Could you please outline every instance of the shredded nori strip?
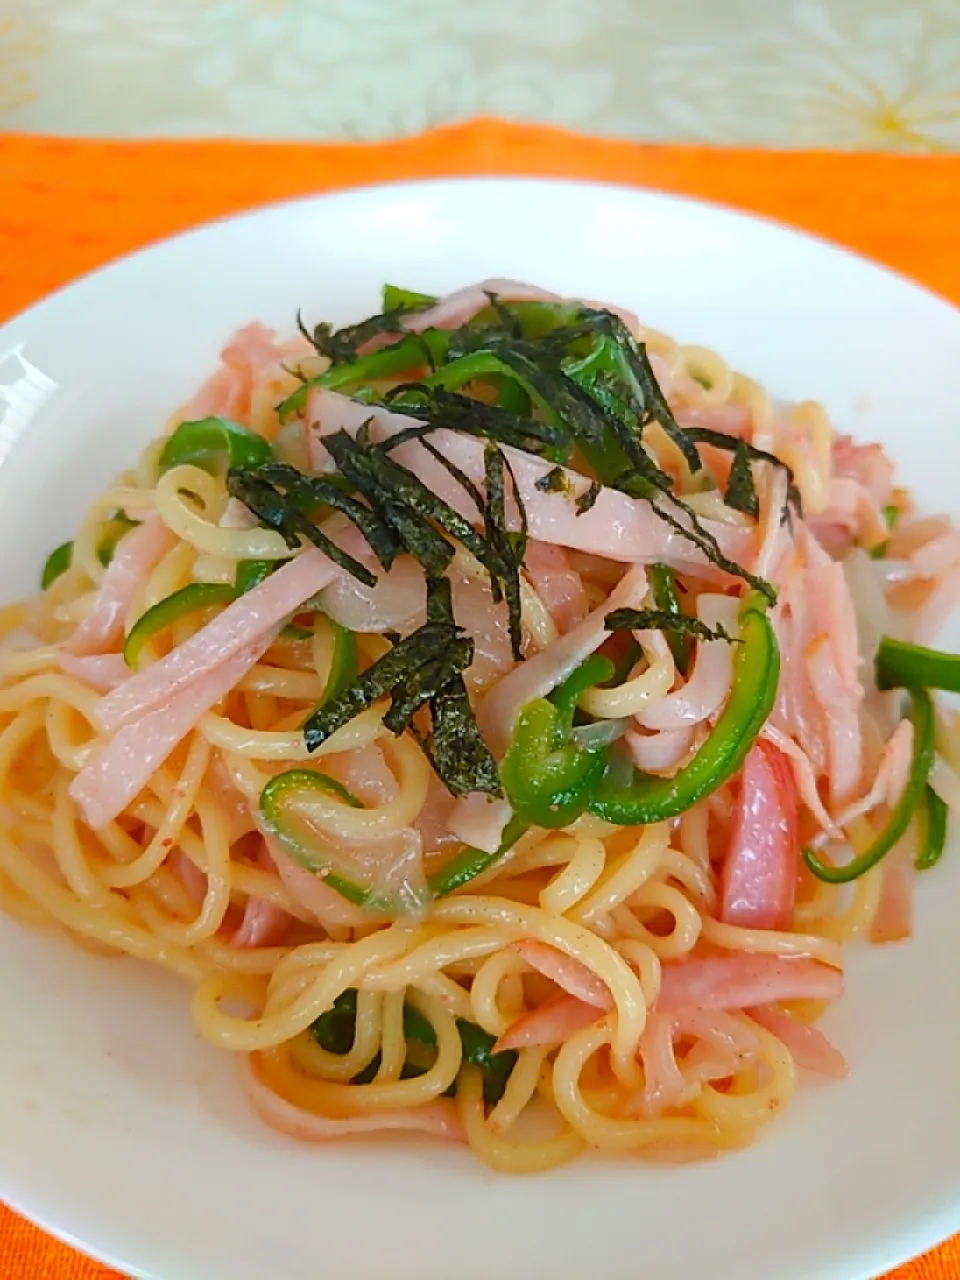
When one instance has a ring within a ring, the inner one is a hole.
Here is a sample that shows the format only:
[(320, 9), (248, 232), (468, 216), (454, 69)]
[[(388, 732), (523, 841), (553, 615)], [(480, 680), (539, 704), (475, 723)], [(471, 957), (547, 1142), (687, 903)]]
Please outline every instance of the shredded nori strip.
[[(497, 765), (477, 726), (462, 675), (458, 673), (439, 690), (430, 703), (433, 731), (431, 741), (422, 744), (429, 760), (451, 794), (459, 796), (478, 791), (499, 797), (503, 794)], [(449, 579), (429, 580), (427, 590), (427, 622), (453, 623), (451, 589)]]
[(429, 622), (396, 645), (357, 677), (343, 692), (326, 702), (313, 713), (303, 726), (308, 751), (314, 751), (335, 732), (382, 697), (394, 694), (419, 667), (440, 657), (459, 639), (456, 626), (452, 623)]
[(582, 515), (591, 509), (595, 504), (602, 490), (602, 486), (596, 481), (592, 481), (588, 487), (582, 494), (577, 497), (575, 504), (577, 514)]
[[(424, 513), (424, 503), (414, 504), (408, 501), (404, 477), (414, 477), (371, 446), (366, 446), (342, 430), (324, 438), (325, 444), (341, 473), (346, 476), (396, 534), (406, 550), (418, 561), (428, 574), (438, 576), (447, 568), (454, 555), (454, 548), (432, 525), (429, 518), (434, 512)], [(428, 489), (417, 481), (421, 491), (433, 498)]]
[(537, 454), (568, 447), (570, 442), (569, 432), (557, 428), (553, 424), (519, 416), (497, 405), (487, 404), (458, 392), (419, 383), (399, 384), (385, 394), (384, 401), (412, 417), (426, 420), (423, 429), (409, 428), (384, 442), (382, 448), (391, 449), (405, 440), (443, 428), (489, 439)]
[(732, 463), (724, 496), (727, 505), (756, 519), (759, 515), (759, 501), (753, 477), (750, 456), (742, 440), (738, 440), (733, 455)]
[(375, 512), (344, 490), (342, 477), (308, 476), (284, 463), (268, 463), (256, 470), (257, 476), (279, 489), (306, 514), (310, 514), (319, 507), (326, 506), (345, 515), (361, 532), (384, 569), (390, 569), (401, 547), (393, 529)]
[(605, 629), (610, 631), (629, 630), (658, 630), (666, 633), (690, 636), (704, 641), (719, 640), (736, 643), (736, 638), (732, 636), (720, 625), (714, 628), (691, 616), (658, 609), (646, 609), (620, 608), (609, 612), (604, 621)]
[(535, 481), (534, 487), (539, 491), (545, 493), (568, 492), (568, 482), (564, 468), (556, 466)]
[(355, 324), (335, 329), (328, 323), (318, 323), (311, 332), (304, 325), (301, 314), (297, 313), (297, 325), (300, 332), (311, 344), (319, 355), (327, 357), (333, 365), (351, 362), (357, 358), (360, 347), (373, 338), (382, 334), (397, 334), (398, 339), (404, 336), (401, 326), (401, 319), (411, 311), (406, 308), (397, 308), (373, 315)]
[[(506, 522), (506, 480), (507, 468), (503, 454), (494, 444), (488, 444), (485, 453), (485, 478), (486, 500), (484, 511), (486, 537), (492, 554), (487, 566), (491, 573), (491, 589), (495, 603), (502, 597), (506, 601), (512, 652), (516, 661), (522, 661), (520, 620), (521, 614), (520, 581), (519, 574), (526, 548), (527, 534), (525, 511), (517, 489), (515, 477), (511, 476), (521, 521), (520, 538), (514, 542), (509, 537)], [(497, 570), (492, 567), (495, 562)]]
[(300, 548), (302, 536), (321, 550), (344, 570), (368, 586), (375, 587), (377, 579), (366, 567), (332, 542), (299, 508), (253, 471), (230, 471), (227, 481), (228, 491), (245, 505), (265, 525), (279, 532), (292, 551)]
[(728, 452), (745, 453), (751, 461), (763, 462), (786, 471), (788, 482), (787, 500), (794, 508), (798, 515), (802, 515), (802, 505), (800, 492), (795, 483), (792, 469), (776, 455), (755, 446), (739, 438), (714, 429), (703, 427), (688, 427), (683, 429), (688, 438), (697, 443), (703, 443)]

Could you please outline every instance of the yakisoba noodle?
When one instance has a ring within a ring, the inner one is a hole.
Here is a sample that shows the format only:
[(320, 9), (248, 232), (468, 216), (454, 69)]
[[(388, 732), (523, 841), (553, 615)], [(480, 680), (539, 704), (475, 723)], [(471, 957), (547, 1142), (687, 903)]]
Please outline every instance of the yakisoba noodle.
[(383, 315), (351, 330), (283, 343), (255, 325), (230, 341), (221, 366), (134, 465), (94, 501), (72, 544), (52, 555), (38, 598), (3, 610), (0, 673), (0, 901), (27, 925), (60, 928), (96, 954), (137, 956), (185, 977), (198, 1033), (241, 1059), (251, 1102), (268, 1124), (305, 1141), (398, 1127), (467, 1143), (486, 1164), (509, 1173), (545, 1171), (591, 1148), (686, 1160), (745, 1145), (790, 1101), (804, 1071), (843, 1075), (845, 1062), (812, 1023), (842, 991), (842, 943), (907, 935), (915, 865), (932, 865), (942, 848), (945, 807), (960, 796), (956, 740), (925, 688), (953, 686), (951, 660), (898, 642), (930, 643), (960, 589), (960, 536), (948, 521), (917, 518), (881, 449), (836, 434), (818, 405), (783, 406), (713, 353), (641, 328), (634, 317), (500, 280), (436, 300), (389, 290)]

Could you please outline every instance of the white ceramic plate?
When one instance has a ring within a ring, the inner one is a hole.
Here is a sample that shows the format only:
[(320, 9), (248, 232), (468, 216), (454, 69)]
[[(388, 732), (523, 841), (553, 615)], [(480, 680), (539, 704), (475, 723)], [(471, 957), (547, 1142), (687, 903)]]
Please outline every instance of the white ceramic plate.
[[(960, 928), (960, 847), (922, 881), (915, 940), (895, 947), (850, 950), (848, 992), (828, 1026), (853, 1066), (848, 1083), (803, 1086), (796, 1101), (751, 1149), (702, 1166), (648, 1167), (625, 1160), (590, 1158), (545, 1177), (515, 1181), (491, 1174), (459, 1151), (394, 1142), (312, 1147), (290, 1143), (261, 1126), (244, 1105), (229, 1058), (198, 1042), (190, 1026), (187, 991), (174, 980), (130, 961), (103, 961), (0, 919), (0, 1195), (26, 1214), (129, 1272), (169, 1280), (290, 1280), (325, 1274), (351, 1280), (637, 1280), (774, 1280), (862, 1280), (960, 1229)], [(822, 398), (840, 428), (886, 444), (926, 505), (960, 514), (956, 492), (960, 450), (960, 314), (922, 290), (868, 263), (783, 228), (699, 204), (609, 187), (554, 183), (468, 181), (376, 188), (270, 209), (178, 238), (82, 280), (0, 330), (0, 469), (1, 601), (33, 589), (45, 552), (71, 534), (89, 498), (137, 451), (212, 365), (230, 330), (250, 317), (289, 330), (296, 314), (346, 321), (374, 310), (383, 280), (438, 292), (487, 275), (517, 276), (561, 291), (627, 303), (658, 328), (715, 348), (785, 398)]]

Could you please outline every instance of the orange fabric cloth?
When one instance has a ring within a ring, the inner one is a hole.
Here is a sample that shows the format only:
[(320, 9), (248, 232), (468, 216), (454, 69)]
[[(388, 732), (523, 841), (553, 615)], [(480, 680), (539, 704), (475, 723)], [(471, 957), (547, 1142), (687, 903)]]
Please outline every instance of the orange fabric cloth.
[[(0, 321), (80, 274), (129, 251), (197, 223), (272, 201), (374, 182), (451, 175), (536, 175), (612, 181), (697, 196), (783, 220), (848, 246), (908, 275), (960, 303), (960, 228), (955, 211), (960, 189), (960, 156), (914, 157), (874, 154), (792, 153), (636, 144), (583, 137), (547, 128), (480, 120), (410, 139), (370, 144), (266, 144), (222, 142), (103, 142), (0, 135)], [(83, 1258), (0, 1206), (0, 1276), (5, 1280), (119, 1280), (116, 1272)], [(895, 1280), (955, 1280), (960, 1274), (960, 1237), (894, 1273)]]

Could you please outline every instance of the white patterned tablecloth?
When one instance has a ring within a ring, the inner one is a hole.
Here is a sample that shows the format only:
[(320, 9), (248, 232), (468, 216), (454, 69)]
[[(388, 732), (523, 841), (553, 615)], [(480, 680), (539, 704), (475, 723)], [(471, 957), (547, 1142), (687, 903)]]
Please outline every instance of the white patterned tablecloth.
[(929, 151), (960, 150), (960, 0), (530, 0), (0, 0), (0, 130), (39, 131), (72, 135), (357, 139), (391, 137), (485, 113), (640, 140)]

